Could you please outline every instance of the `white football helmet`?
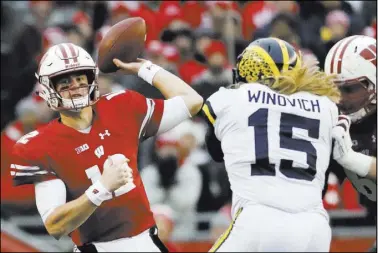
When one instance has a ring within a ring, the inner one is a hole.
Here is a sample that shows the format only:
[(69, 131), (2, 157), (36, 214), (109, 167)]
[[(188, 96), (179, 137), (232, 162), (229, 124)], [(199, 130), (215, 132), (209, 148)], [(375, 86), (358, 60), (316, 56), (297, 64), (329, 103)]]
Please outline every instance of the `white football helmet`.
[(336, 83), (339, 87), (342, 94), (342, 99), (340, 103), (340, 109), (343, 114), (347, 114), (353, 122), (357, 122), (376, 111), (376, 98), (377, 88), (376, 83), (377, 79), (376, 74), (377, 69), (376, 46), (376, 39), (367, 36), (357, 35), (344, 38), (335, 44), (328, 53), (326, 57), (324, 71), (328, 74), (337, 74)]
[[(49, 48), (42, 58), (36, 76), (40, 84), (37, 94), (45, 100), (50, 108), (56, 111), (69, 110), (74, 111), (78, 111), (83, 108), (95, 104), (98, 100), (100, 96), (97, 81), (98, 69), (92, 57), (82, 48), (71, 43), (60, 43)], [(78, 98), (73, 98), (67, 99), (62, 97), (56, 90), (55, 84), (53, 83), (53, 79), (58, 76), (70, 73), (77, 72), (82, 71), (87, 75), (88, 81), (88, 95)]]

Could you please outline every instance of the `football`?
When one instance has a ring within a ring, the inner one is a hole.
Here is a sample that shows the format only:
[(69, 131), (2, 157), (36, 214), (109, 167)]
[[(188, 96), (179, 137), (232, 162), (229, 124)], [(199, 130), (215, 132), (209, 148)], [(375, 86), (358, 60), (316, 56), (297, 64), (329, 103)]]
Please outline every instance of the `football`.
[(101, 41), (99, 45), (98, 57), (97, 62), (99, 68), (101, 72), (106, 73), (110, 73), (115, 72), (119, 69), (113, 62), (114, 57), (124, 62), (132, 62), (136, 60), (143, 50), (145, 45), (146, 33), (146, 25), (144, 19), (137, 17), (132, 18), (128, 18), (124, 20), (119, 22), (110, 28)]

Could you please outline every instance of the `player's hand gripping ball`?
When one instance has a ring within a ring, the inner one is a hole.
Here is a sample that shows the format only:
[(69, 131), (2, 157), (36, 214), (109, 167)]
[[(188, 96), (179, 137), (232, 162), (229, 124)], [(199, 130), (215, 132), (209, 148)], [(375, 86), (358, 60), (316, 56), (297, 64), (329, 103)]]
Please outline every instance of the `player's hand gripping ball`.
[(146, 25), (144, 19), (137, 17), (132, 17), (119, 22), (113, 26), (109, 30), (101, 41), (99, 47), (97, 64), (101, 72), (105, 73), (109, 73), (116, 72), (119, 68), (113, 63), (113, 59), (116, 58), (126, 63), (135, 62), (140, 55), (143, 50), (145, 46), (146, 32)]
[(133, 181), (132, 170), (128, 165), (129, 159), (122, 154), (115, 154), (108, 157), (108, 159), (104, 162), (102, 178), (101, 180), (106, 189), (111, 192), (116, 190), (128, 183)]

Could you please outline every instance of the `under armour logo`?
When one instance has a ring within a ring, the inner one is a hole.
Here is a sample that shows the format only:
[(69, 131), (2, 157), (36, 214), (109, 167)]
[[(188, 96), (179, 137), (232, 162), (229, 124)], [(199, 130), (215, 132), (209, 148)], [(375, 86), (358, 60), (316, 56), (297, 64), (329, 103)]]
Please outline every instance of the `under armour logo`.
[(100, 158), (103, 154), (104, 156), (104, 148), (101, 144), (101, 146), (97, 147), (94, 152), (97, 157)]
[(372, 142), (375, 143), (376, 143), (376, 136), (374, 135), (372, 135)]
[(108, 130), (107, 131), (106, 129), (104, 134), (100, 133), (99, 134), (99, 135), (101, 138), (103, 140), (105, 136), (110, 136), (110, 134)]

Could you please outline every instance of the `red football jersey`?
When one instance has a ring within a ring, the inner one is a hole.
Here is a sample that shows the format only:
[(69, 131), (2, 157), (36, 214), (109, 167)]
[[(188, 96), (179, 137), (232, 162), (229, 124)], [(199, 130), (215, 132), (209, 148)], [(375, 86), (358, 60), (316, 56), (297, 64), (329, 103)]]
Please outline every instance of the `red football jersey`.
[(139, 140), (156, 134), (162, 117), (164, 106), (164, 100), (148, 99), (136, 92), (128, 90), (114, 93), (104, 96), (93, 106), (94, 113), (94, 120), (90, 132), (86, 134), (64, 125), (56, 119), (40, 130), (32, 132), (22, 137), (15, 145), (13, 151), (13, 160), (11, 168), (14, 183), (18, 185), (59, 178), (65, 183), (67, 191), (67, 202), (75, 199), (82, 195), (91, 184), (99, 179), (103, 169), (103, 165), (108, 156), (115, 154), (122, 154), (130, 159), (129, 165), (133, 170), (134, 183), (136, 187), (130, 190), (119, 189), (115, 193), (117, 197), (105, 202), (77, 229), (79, 236), (71, 236), (76, 246), (89, 242), (103, 242), (137, 235), (155, 224), (143, 184), (137, 169), (137, 159)]
[[(17, 140), (21, 137), (26, 133), (23, 125), (21, 121), (17, 120), (16, 121), (9, 123), (1, 133), (1, 201), (11, 204), (23, 205), (26, 209), (35, 206), (34, 187), (30, 185), (26, 185), (19, 187), (14, 187), (12, 183), (12, 178), (9, 172), (9, 168), (11, 156), (12, 149)], [(35, 127), (41, 127), (45, 124), (37, 123)]]
[(17, 140), (25, 134), (23, 130), (22, 123), (18, 121), (16, 121), (6, 126), (6, 128), (1, 133), (1, 175), (2, 177), (5, 173), (9, 176), (9, 168), (8, 170), (10, 156), (12, 149)]

